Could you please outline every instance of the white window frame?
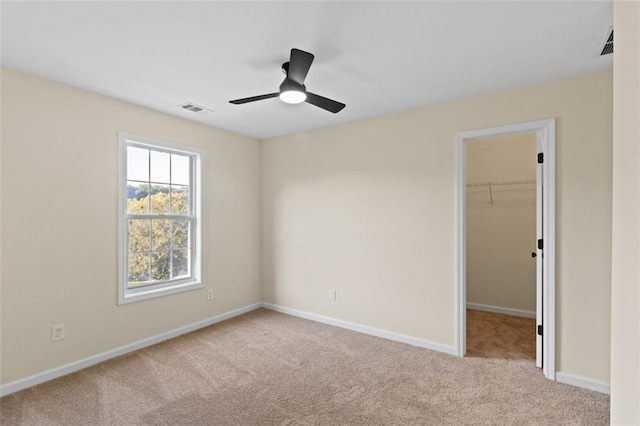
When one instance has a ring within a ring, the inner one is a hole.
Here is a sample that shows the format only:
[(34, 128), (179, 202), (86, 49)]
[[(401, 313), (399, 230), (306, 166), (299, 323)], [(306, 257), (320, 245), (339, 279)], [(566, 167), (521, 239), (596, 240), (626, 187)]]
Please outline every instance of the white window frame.
[[(121, 305), (201, 288), (205, 288), (203, 263), (204, 255), (203, 238), (204, 228), (202, 207), (203, 185), (204, 151), (195, 148), (126, 133), (119, 131), (119, 144), (118, 237), (118, 275), (118, 304)], [(191, 181), (191, 204), (193, 219), (193, 228), (190, 235), (193, 249), (192, 254), (191, 275), (188, 279), (176, 280), (135, 288), (128, 288), (128, 252), (127, 181), (127, 146), (133, 146), (158, 151), (190, 156), (192, 160)]]

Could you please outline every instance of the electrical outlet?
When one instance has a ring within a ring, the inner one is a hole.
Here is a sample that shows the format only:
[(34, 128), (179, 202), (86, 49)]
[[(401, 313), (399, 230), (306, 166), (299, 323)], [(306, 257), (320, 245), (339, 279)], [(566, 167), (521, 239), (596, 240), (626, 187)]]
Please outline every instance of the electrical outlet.
[(57, 325), (53, 325), (51, 328), (51, 340), (52, 342), (64, 340), (65, 334), (65, 325), (63, 324), (59, 324)]
[(207, 289), (207, 300), (209, 301), (213, 300), (214, 296), (214, 294), (213, 289), (209, 289), (208, 291)]
[(336, 301), (336, 291), (335, 289), (331, 289), (330, 291), (329, 289), (329, 300), (334, 301)]

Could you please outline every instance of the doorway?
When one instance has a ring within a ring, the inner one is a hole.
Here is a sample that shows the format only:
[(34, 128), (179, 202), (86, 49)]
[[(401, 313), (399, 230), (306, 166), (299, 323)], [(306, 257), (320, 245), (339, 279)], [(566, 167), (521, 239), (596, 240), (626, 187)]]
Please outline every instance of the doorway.
[(466, 258), (467, 356), (472, 357), (536, 361), (536, 265), (535, 250), (537, 230), (536, 216), (536, 157), (537, 153), (536, 134), (532, 132), (495, 137), (471, 139), (466, 143), (466, 225), (467, 241)]
[[(520, 189), (522, 202), (527, 191), (535, 192), (535, 233), (531, 232), (532, 241), (529, 246), (529, 266), (524, 268), (524, 275), (506, 271), (514, 278), (521, 278), (525, 281), (532, 281), (535, 274), (535, 289), (517, 290), (512, 289), (511, 294), (499, 294), (503, 301), (511, 297), (512, 310), (501, 313), (517, 314), (521, 317), (535, 317), (531, 331), (531, 339), (535, 338), (536, 354), (536, 365), (541, 368), (547, 378), (555, 380), (555, 234), (555, 150), (555, 120), (550, 119), (459, 133), (457, 137), (457, 163), (458, 173), (457, 194), (458, 198), (457, 215), (458, 240), (457, 245), (458, 262), (457, 321), (457, 354), (464, 357), (467, 353), (467, 312), (468, 294), (477, 299), (474, 307), (489, 310), (501, 304), (481, 303), (489, 292), (500, 293), (489, 288), (468, 288), (468, 273), (472, 273), (475, 279), (483, 274), (488, 281), (498, 276), (489, 268), (484, 268), (477, 263), (483, 261), (482, 255), (478, 258), (468, 258), (467, 247), (478, 245), (468, 240), (470, 232), (476, 239), (481, 233), (473, 222), (468, 229), (467, 213), (479, 206), (467, 205), (467, 190), (477, 190), (473, 197), (474, 202), (486, 196), (487, 207), (506, 201), (505, 194), (510, 189)], [(487, 175), (487, 179), (477, 179), (481, 175), (474, 169), (469, 171), (470, 177), (476, 178), (475, 183), (467, 179), (467, 152), (471, 144), (480, 144), (484, 141), (510, 136), (510, 141), (525, 138), (530, 134), (536, 149), (532, 150), (536, 179), (523, 175), (515, 168), (511, 168), (514, 179), (504, 178), (500, 179)], [(492, 255), (499, 255), (498, 251), (502, 252), (505, 258), (509, 256), (508, 247), (497, 247)], [(511, 233), (519, 226), (512, 223)], [(500, 244), (499, 239), (493, 238), (493, 244)], [(535, 305), (532, 299), (535, 292)]]

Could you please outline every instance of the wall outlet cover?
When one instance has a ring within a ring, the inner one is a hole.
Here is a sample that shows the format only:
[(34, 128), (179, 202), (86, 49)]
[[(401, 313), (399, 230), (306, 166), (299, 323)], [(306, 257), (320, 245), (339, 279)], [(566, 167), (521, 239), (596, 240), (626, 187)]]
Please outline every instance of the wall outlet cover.
[(57, 325), (53, 325), (51, 328), (51, 341), (54, 342), (64, 340), (65, 334), (65, 325), (63, 324), (59, 324)]

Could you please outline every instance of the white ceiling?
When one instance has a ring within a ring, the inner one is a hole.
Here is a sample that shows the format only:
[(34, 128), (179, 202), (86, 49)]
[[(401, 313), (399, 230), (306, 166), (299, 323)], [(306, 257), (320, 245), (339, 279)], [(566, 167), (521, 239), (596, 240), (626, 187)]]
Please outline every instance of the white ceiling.
[[(2, 2), (2, 62), (5, 66), (259, 139), (304, 131), (429, 104), (612, 68), (612, 57), (597, 57), (597, 48), (612, 20), (612, 2), (268, 2)], [(308, 104), (286, 105), (277, 98), (238, 106), (227, 103), (231, 99), (276, 92), (283, 77), (280, 68), (293, 46), (316, 55), (305, 84), (309, 91), (347, 103), (347, 108), (335, 115)], [(198, 115), (175, 107), (187, 100), (214, 110), (214, 114)]]

